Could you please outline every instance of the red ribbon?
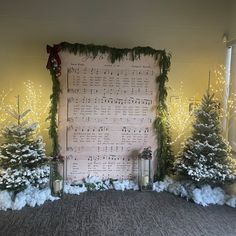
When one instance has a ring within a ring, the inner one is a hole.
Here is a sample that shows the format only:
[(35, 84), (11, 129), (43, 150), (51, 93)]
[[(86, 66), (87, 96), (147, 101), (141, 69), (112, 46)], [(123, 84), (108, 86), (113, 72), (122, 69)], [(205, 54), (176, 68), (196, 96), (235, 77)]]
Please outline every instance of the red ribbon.
[(58, 66), (62, 65), (61, 64), (61, 60), (58, 54), (61, 50), (61, 45), (59, 44), (57, 45), (55, 45), (52, 47), (48, 45), (47, 46), (47, 53), (49, 53), (49, 56), (46, 68), (48, 69), (52, 69), (53, 65), (52, 60), (55, 59), (57, 63)]

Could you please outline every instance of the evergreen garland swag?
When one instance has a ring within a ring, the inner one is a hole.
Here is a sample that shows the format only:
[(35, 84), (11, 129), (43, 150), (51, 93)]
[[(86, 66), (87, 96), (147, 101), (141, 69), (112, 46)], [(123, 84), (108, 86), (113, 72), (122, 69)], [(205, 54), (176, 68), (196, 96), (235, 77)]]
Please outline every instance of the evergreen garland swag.
[(170, 139), (167, 116), (167, 104), (166, 106), (167, 89), (165, 84), (168, 80), (168, 74), (170, 67), (170, 61), (171, 55), (164, 50), (156, 50), (150, 47), (135, 47), (131, 49), (125, 48), (121, 49), (108, 47), (109, 46), (97, 46), (92, 44), (86, 45), (77, 43), (73, 44), (66, 42), (61, 43), (53, 46), (54, 47), (47, 46), (47, 51), (49, 55), (47, 66), (51, 73), (53, 85), (51, 98), (51, 106), (48, 119), (50, 120), (49, 134), (52, 140), (53, 156), (59, 155), (59, 149), (57, 129), (57, 113), (60, 91), (60, 83), (58, 79), (60, 75), (61, 65), (61, 61), (58, 54), (59, 51), (67, 51), (71, 53), (78, 54), (91, 55), (95, 58), (99, 53), (103, 54), (107, 54), (109, 59), (113, 64), (116, 60), (120, 60), (126, 56), (129, 56), (131, 60), (139, 59), (141, 55), (149, 55), (159, 62), (161, 71), (160, 75), (155, 79), (159, 90), (157, 100), (157, 111), (158, 117), (154, 123), (154, 127), (156, 131), (158, 145), (158, 149), (156, 153), (158, 161), (157, 180), (163, 179), (165, 175), (169, 173), (172, 168), (173, 162), (173, 158), (170, 146)]

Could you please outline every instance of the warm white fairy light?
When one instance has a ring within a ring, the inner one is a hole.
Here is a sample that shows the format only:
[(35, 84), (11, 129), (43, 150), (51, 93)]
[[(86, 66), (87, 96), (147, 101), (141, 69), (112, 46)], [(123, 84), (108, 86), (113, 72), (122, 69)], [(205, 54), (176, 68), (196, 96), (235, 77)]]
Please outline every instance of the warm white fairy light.
[[(39, 126), (38, 132), (42, 132), (46, 130), (49, 126), (48, 121), (46, 121), (48, 114), (49, 109), (50, 101), (45, 102), (45, 98), (43, 96), (43, 87), (40, 85), (35, 85), (32, 81), (29, 80), (23, 83), (24, 86), (21, 93), (19, 94), (20, 98), (20, 108), (21, 112), (30, 109), (31, 111), (26, 118), (29, 122), (38, 122)], [(12, 122), (15, 122), (7, 112), (16, 109), (16, 100), (15, 96), (17, 95), (15, 93), (11, 88), (7, 94), (4, 90), (0, 92), (0, 123), (1, 127), (8, 125)]]
[(232, 92), (228, 98), (224, 97), (226, 96), (226, 87), (231, 85), (226, 85), (227, 81), (225, 80), (226, 76), (226, 70), (225, 66), (221, 65), (214, 71), (216, 79), (215, 83), (210, 86), (210, 88), (211, 92), (215, 94), (215, 99), (218, 104), (219, 104), (219, 109), (220, 117), (222, 120), (222, 124), (224, 119), (226, 122), (227, 126), (226, 130), (230, 130), (230, 124), (232, 124), (233, 123), (228, 121), (231, 121), (229, 120), (236, 119), (236, 94)]
[(6, 99), (10, 96), (10, 95), (12, 91), (12, 89), (11, 89), (7, 92), (4, 90), (0, 91), (0, 128), (5, 125), (6, 125), (8, 120), (8, 116), (6, 112), (10, 107), (9, 103), (8, 105)]
[(29, 80), (25, 82), (24, 81), (25, 93), (22, 100), (23, 104), (23, 109), (25, 110), (30, 109), (31, 111), (27, 117), (31, 122), (35, 122), (39, 123), (40, 127), (40, 131), (44, 130), (48, 128), (48, 123), (46, 120), (48, 114), (50, 102), (48, 101), (45, 105), (45, 101), (43, 98), (42, 90), (43, 90), (41, 85), (35, 86), (35, 84), (31, 81)]
[(169, 116), (170, 132), (172, 140), (171, 144), (173, 148), (174, 152), (178, 152), (180, 149), (181, 143), (185, 142), (185, 141), (189, 135), (191, 130), (191, 125), (194, 118), (195, 117), (191, 114), (193, 113), (189, 111), (189, 102), (195, 103), (195, 98), (194, 98), (190, 101), (189, 100), (185, 95), (184, 97), (183, 88), (183, 82), (181, 82), (178, 90), (172, 90), (171, 93), (176, 95), (174, 96), (169, 95), (171, 96), (167, 103), (168, 107)]

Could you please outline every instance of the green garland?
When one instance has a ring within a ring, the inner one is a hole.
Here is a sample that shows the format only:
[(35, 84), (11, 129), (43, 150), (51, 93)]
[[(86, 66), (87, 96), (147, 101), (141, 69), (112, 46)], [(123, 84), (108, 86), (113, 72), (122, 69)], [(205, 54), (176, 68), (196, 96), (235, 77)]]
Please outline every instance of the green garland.
[(50, 97), (51, 101), (51, 106), (49, 112), (49, 117), (46, 119), (50, 120), (49, 135), (51, 137), (52, 143), (52, 150), (53, 150), (52, 154), (54, 157), (59, 155), (59, 146), (57, 128), (58, 128), (57, 121), (58, 104), (59, 100), (60, 92), (61, 92), (60, 87), (60, 83), (56, 75), (55, 71), (51, 70), (52, 84), (53, 84), (52, 89), (52, 93)]
[(160, 65), (161, 71), (160, 75), (156, 79), (156, 81), (159, 86), (159, 96), (157, 99), (157, 105), (158, 103), (157, 110), (158, 115), (154, 123), (155, 128), (158, 141), (157, 158), (157, 169), (156, 180), (162, 180), (167, 175), (171, 174), (173, 169), (174, 157), (172, 152), (170, 142), (171, 144), (171, 139), (169, 129), (168, 112), (166, 102), (167, 93), (166, 82), (169, 80), (167, 75), (170, 69), (170, 64), (171, 66), (170, 60), (171, 56), (170, 54), (162, 53), (160, 60)]
[(49, 67), (46, 67), (50, 70), (52, 78), (53, 86), (51, 98), (51, 107), (49, 115), (50, 123), (49, 134), (52, 139), (53, 149), (53, 155), (59, 155), (60, 150), (59, 149), (57, 129), (57, 110), (60, 92), (60, 83), (58, 79), (60, 75), (60, 61), (58, 60), (58, 56), (55, 52), (59, 47), (61, 51), (67, 51), (71, 53), (85, 55), (91, 55), (95, 58), (99, 54), (107, 54), (110, 61), (113, 63), (118, 60), (122, 60), (124, 57), (129, 56), (131, 60), (139, 59), (141, 55), (147, 55), (152, 56), (154, 60), (158, 61), (161, 69), (161, 74), (155, 79), (158, 85), (159, 91), (157, 99), (157, 109), (158, 117), (153, 124), (156, 132), (158, 145), (158, 149), (156, 153), (158, 162), (157, 171), (157, 179), (162, 179), (169, 171), (172, 161), (172, 153), (170, 147), (170, 140), (168, 124), (168, 120), (166, 119), (167, 109), (166, 103), (167, 91), (165, 84), (168, 80), (168, 76), (167, 75), (170, 68), (170, 55), (165, 52), (165, 50), (156, 50), (150, 47), (135, 47), (131, 49), (125, 48), (121, 49), (108, 47), (109, 46), (97, 46), (92, 44), (86, 45), (77, 43), (73, 44), (67, 42), (63, 42), (53, 46), (58, 48), (51, 53), (50, 56)]
[(61, 46), (62, 51), (68, 51), (71, 53), (85, 55), (91, 55), (95, 58), (99, 53), (104, 54), (108, 54), (109, 60), (110, 58), (111, 63), (113, 63), (118, 60), (119, 61), (124, 58), (124, 57), (129, 55), (132, 61), (136, 59), (140, 58), (141, 55), (148, 55), (153, 56), (155, 60), (158, 60), (158, 58), (161, 54), (166, 53), (162, 50), (156, 50), (150, 47), (135, 47), (131, 49), (125, 48), (121, 49), (108, 47), (109, 46), (98, 46), (91, 44), (87, 45), (81, 44), (75, 43), (77, 44), (72, 44), (65, 42), (64, 42), (60, 44)]

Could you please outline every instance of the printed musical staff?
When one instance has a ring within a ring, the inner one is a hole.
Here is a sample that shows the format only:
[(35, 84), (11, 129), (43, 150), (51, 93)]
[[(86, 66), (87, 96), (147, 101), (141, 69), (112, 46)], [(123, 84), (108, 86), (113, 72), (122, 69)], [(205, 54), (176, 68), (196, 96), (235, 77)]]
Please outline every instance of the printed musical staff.
[(136, 68), (138, 69), (120, 69), (108, 68), (110, 69), (104, 68), (97, 68), (82, 66), (78, 67), (69, 67), (68, 70), (68, 74), (70, 74), (74, 75), (79, 74), (85, 75), (87, 74), (104, 75), (123, 76), (121, 75), (128, 76), (152, 76), (154, 75), (154, 71), (150, 68), (151, 69), (142, 69), (139, 67)]
[(92, 125), (93, 123), (100, 124), (105, 124), (103, 125), (112, 124), (135, 124), (139, 125), (144, 124), (150, 124), (150, 126), (153, 122), (153, 121), (152, 117), (130, 117), (132, 116), (126, 117), (101, 117), (83, 116), (76, 116), (78, 117), (68, 118), (68, 122), (74, 123), (72, 122), (79, 123), (89, 123)]
[(129, 104), (148, 105), (152, 105), (152, 101), (151, 99), (143, 98), (142, 99), (133, 97), (123, 98), (104, 97), (87, 97), (83, 96), (85, 97), (71, 97), (67, 98), (68, 102), (68, 103), (83, 104), (104, 104), (102, 103), (111, 104), (119, 104), (124, 105)]

